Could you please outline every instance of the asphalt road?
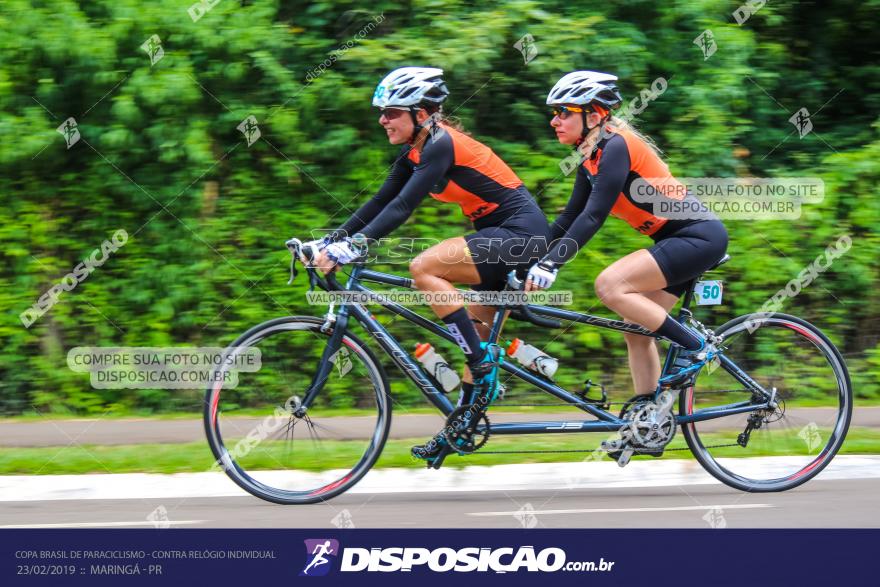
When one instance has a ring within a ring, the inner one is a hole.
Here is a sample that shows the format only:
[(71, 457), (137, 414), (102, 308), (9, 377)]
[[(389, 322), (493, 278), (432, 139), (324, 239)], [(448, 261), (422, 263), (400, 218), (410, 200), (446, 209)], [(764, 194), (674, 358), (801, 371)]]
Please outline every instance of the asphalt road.
[(155, 524), (147, 519), (151, 512), (162, 511), (169, 527), (216, 528), (328, 528), (339, 527), (426, 528), (455, 527), (482, 528), (587, 528), (604, 527), (683, 528), (880, 527), (880, 479), (821, 480), (821, 476), (799, 488), (784, 493), (746, 494), (717, 484), (662, 487), (426, 493), (349, 493), (322, 504), (303, 506), (278, 506), (249, 497), (0, 502), (0, 527), (46, 525), (53, 527), (151, 527)]

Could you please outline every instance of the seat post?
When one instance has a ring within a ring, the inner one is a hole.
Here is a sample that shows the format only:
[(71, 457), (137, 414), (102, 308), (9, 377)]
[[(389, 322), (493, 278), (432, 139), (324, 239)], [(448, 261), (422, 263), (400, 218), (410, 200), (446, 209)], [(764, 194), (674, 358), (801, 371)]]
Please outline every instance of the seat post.
[(689, 311), (694, 295), (694, 290), (696, 283), (700, 281), (705, 274), (728, 262), (731, 258), (729, 254), (724, 254), (722, 258), (688, 283), (685, 297), (682, 303), (679, 315), (679, 320), (681, 320), (686, 311)]
[(680, 320), (683, 316), (683, 311), (689, 311), (694, 295), (694, 289), (697, 282), (702, 276), (689, 280), (684, 299), (681, 305), (679, 315)]

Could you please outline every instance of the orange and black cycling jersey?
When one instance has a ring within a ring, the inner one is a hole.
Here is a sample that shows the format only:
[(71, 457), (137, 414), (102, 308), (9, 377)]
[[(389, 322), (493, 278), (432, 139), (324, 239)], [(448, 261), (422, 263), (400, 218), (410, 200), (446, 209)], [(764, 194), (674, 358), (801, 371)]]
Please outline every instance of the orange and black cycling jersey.
[(579, 166), (572, 195), (565, 209), (552, 225), (552, 241), (562, 238), (573, 239), (578, 247), (571, 246), (563, 240), (555, 244), (544, 259), (558, 265), (565, 263), (594, 236), (610, 214), (625, 221), (638, 231), (657, 240), (663, 236), (694, 221), (667, 218), (654, 214), (654, 203), (633, 199), (633, 183), (643, 179), (636, 186), (652, 185), (657, 193), (668, 194), (675, 199), (693, 198), (670, 173), (666, 165), (648, 144), (627, 130), (615, 130), (605, 126), (610, 132), (597, 143), (592, 156)]
[(525, 212), (538, 206), (515, 173), (488, 147), (463, 133), (442, 124), (434, 133), (426, 138), (421, 152), (409, 145), (403, 146), (387, 178), (376, 194), (355, 212), (337, 232), (350, 235), (359, 232), (372, 239), (382, 238), (403, 223), (428, 194), (441, 201), (456, 203), (477, 229), (499, 225), (520, 211)]

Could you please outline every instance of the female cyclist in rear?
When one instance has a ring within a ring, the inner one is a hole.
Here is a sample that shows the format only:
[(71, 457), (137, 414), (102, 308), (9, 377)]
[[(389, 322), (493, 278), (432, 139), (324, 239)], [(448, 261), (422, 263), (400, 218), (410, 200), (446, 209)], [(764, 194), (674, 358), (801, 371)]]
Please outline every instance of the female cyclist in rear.
[[(616, 86), (616, 76), (592, 71), (576, 71), (563, 76), (548, 94), (547, 104), (553, 107), (552, 125), (560, 143), (575, 146), (586, 158), (578, 168), (572, 195), (565, 209), (552, 225), (552, 241), (566, 236), (582, 247), (595, 235), (610, 214), (625, 221), (638, 231), (651, 237), (654, 245), (626, 255), (603, 270), (595, 281), (595, 290), (602, 303), (629, 322), (636, 323), (679, 345), (697, 360), (710, 361), (715, 350), (697, 333), (676, 321), (668, 313), (685, 290), (687, 282), (711, 267), (724, 256), (728, 242), (727, 230), (717, 218), (672, 219), (656, 215), (652, 204), (633, 198), (639, 186), (652, 185), (659, 194), (700, 206), (672, 176), (653, 144), (624, 121), (610, 113), (623, 102)], [(657, 387), (661, 370), (659, 354), (652, 337), (626, 333), (625, 337), (636, 396), (625, 405), (621, 415), (637, 402), (649, 400)], [(527, 284), (530, 289), (551, 287), (559, 268), (576, 254), (577, 249), (555, 241), (546, 256), (530, 269)]]
[[(546, 217), (516, 174), (489, 148), (449, 125), (442, 117), (441, 106), (449, 93), (438, 68), (405, 67), (393, 71), (380, 82), (373, 97), (373, 105), (380, 109), (379, 122), (385, 130), (390, 144), (403, 145), (387, 178), (376, 195), (357, 210), (342, 226), (316, 246), (322, 249), (314, 264), (326, 271), (356, 259), (360, 253), (348, 235), (361, 234), (371, 240), (382, 238), (401, 225), (426, 196), (457, 204), (474, 225), (476, 232), (446, 240), (417, 256), (409, 266), (417, 289), (428, 292), (456, 292), (454, 284), (470, 285), (475, 289), (499, 291), (503, 289), (507, 273), (512, 270), (524, 271), (546, 253), (550, 230)], [(447, 326), (465, 355), (466, 365), (459, 404), (472, 404), (479, 396), (487, 407), (498, 392), (497, 376), (500, 349), (495, 344), (489, 348), (480, 340), (488, 338), (487, 326), (496, 312), (494, 308), (471, 305), (466, 312), (462, 303), (431, 304), (432, 308)], [(434, 441), (412, 448), (416, 457), (430, 459), (440, 453), (445, 442), (439, 434)], [(480, 332), (475, 326), (471, 316), (479, 320)]]

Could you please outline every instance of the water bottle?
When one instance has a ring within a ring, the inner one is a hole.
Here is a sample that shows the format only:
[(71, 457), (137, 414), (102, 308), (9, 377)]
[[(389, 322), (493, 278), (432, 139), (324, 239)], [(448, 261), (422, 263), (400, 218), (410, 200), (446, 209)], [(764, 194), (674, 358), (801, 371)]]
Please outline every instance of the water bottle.
[(445, 361), (435, 350), (431, 344), (427, 343), (423, 343), (416, 346), (415, 356), (422, 364), (430, 375), (435, 378), (445, 392), (449, 392), (457, 388), (460, 383), (459, 375)]
[(512, 341), (507, 350), (507, 354), (515, 359), (522, 365), (529, 369), (545, 376), (548, 378), (552, 378), (558, 367), (558, 361), (532, 345), (526, 344), (522, 340), (517, 338)]

